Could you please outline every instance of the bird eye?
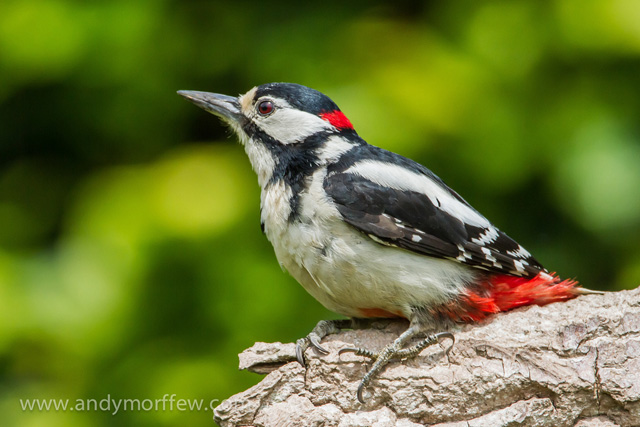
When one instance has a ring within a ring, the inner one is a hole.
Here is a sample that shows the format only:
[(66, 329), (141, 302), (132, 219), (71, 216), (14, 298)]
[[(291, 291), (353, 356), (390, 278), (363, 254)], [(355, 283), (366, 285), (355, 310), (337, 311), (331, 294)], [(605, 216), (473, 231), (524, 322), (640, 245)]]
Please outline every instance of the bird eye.
[(262, 101), (258, 106), (258, 111), (260, 114), (265, 116), (269, 114), (274, 110), (274, 106), (272, 102), (270, 101)]

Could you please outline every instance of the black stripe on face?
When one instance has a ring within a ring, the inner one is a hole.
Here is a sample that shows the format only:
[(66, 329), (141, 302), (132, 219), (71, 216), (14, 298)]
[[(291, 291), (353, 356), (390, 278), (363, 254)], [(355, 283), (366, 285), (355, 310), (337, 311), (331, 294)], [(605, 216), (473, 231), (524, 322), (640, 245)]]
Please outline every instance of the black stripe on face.
[(293, 144), (281, 144), (253, 123), (248, 123), (244, 129), (248, 136), (259, 143), (263, 144), (273, 155), (277, 162), (267, 186), (283, 181), (292, 191), (292, 197), (290, 201), (291, 213), (288, 221), (294, 221), (299, 217), (300, 203), (300, 194), (307, 189), (310, 184), (309, 180), (312, 175), (321, 165), (317, 154), (318, 148), (322, 147), (327, 139), (334, 132), (328, 131), (319, 132), (309, 136), (299, 143)]

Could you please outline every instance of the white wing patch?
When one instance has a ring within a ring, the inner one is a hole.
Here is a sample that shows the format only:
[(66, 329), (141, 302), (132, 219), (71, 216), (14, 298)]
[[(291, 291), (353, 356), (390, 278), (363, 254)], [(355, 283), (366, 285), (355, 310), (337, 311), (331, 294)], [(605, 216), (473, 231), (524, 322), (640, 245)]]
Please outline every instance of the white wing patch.
[(485, 256), (485, 257), (488, 261), (492, 262), (495, 267), (501, 267), (501, 266), (497, 261), (497, 260), (493, 255), (490, 249), (482, 247), (481, 250)]
[(468, 260), (472, 259), (472, 257), (465, 249), (462, 245), (458, 244), (457, 247), (459, 251), (459, 253), (458, 257), (456, 257), (457, 260), (464, 263)]
[(531, 255), (525, 248), (520, 245), (518, 245), (518, 249), (513, 251), (507, 251), (507, 254), (516, 258), (529, 258), (532, 256)]
[(524, 265), (522, 261), (514, 260), (513, 259), (513, 263), (518, 273), (525, 273), (525, 270)]
[(423, 175), (411, 171), (399, 166), (390, 163), (373, 160), (365, 160), (355, 164), (344, 172), (356, 174), (377, 184), (402, 191), (411, 191), (423, 194), (430, 199), (432, 203), (451, 215), (470, 225), (489, 229), (493, 228), (487, 219), (471, 208), (458, 200), (436, 182)]
[(491, 226), (492, 227), (487, 228), (484, 233), (477, 238), (473, 238), (470, 240), (474, 243), (482, 246), (490, 244), (496, 241), (499, 236), (497, 229)]

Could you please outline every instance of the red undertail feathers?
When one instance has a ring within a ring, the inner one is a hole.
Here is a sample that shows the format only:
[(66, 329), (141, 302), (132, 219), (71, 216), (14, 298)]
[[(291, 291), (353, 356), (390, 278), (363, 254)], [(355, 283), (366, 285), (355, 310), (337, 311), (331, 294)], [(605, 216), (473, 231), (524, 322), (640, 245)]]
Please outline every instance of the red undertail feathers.
[(450, 318), (456, 321), (479, 321), (492, 314), (509, 310), (528, 305), (543, 305), (555, 302), (564, 301), (576, 297), (582, 293), (577, 281), (569, 279), (563, 281), (553, 273), (541, 273), (533, 278), (528, 278), (505, 275), (491, 275), (481, 283), (479, 287), (473, 287), (465, 291), (461, 297), (450, 303), (435, 310), (438, 315)]

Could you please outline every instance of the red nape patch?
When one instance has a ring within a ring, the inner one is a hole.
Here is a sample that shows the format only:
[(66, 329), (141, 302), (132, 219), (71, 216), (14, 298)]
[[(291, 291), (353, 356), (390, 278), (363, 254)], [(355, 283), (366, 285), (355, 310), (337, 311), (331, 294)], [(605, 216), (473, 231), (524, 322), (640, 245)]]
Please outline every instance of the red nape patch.
[(336, 110), (331, 112), (323, 113), (319, 116), (324, 120), (327, 121), (335, 127), (339, 129), (353, 129), (353, 126), (348, 118), (339, 110)]
[(554, 302), (565, 301), (579, 295), (581, 291), (576, 280), (562, 280), (553, 273), (539, 273), (535, 278), (527, 278), (504, 275), (493, 275), (476, 286), (467, 290), (457, 299), (433, 310), (433, 314), (439, 316), (465, 322), (481, 320), (491, 314), (509, 310), (528, 305), (544, 305)]
[(357, 310), (359, 311), (363, 317), (368, 318), (397, 318), (399, 317), (404, 318), (403, 314), (390, 312), (386, 310), (379, 308), (361, 308)]

